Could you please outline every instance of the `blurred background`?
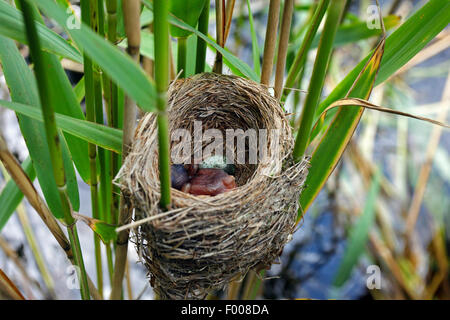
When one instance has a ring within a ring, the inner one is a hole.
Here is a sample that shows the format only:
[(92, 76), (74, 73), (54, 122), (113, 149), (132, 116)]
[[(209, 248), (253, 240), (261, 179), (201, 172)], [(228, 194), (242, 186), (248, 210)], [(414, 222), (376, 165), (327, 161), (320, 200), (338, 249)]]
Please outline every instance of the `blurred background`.
[[(253, 295), (258, 298), (281, 299), (303, 298), (322, 299), (450, 299), (450, 285), (448, 275), (450, 250), (450, 133), (446, 129), (416, 120), (367, 110), (340, 163), (319, 195), (300, 223), (292, 241), (286, 246), (280, 260), (264, 275), (265, 279)], [(27, 296), (37, 298), (79, 299), (73, 270), (50, 233), (31, 207), (24, 201), (0, 233), (0, 266)], [(376, 104), (449, 123), (450, 101), (450, 27), (446, 27), (430, 44), (386, 82), (374, 89), (370, 100)], [(345, 18), (337, 36), (338, 42), (331, 64), (323, 95), (327, 95), (377, 43), (380, 33), (367, 32), (368, 7), (375, 2), (366, 0), (351, 0), (347, 8)], [(251, 0), (251, 13), (245, 0), (237, 0), (227, 49), (252, 67), (252, 35), (248, 14), (253, 16), (254, 28), (260, 48), (264, 46), (268, 1)], [(153, 294), (146, 277), (146, 270), (139, 262), (134, 248), (130, 245), (126, 296), (135, 299), (152, 299)], [(380, 1), (389, 34), (427, 1), (387, 0)], [(11, 151), (22, 161), (27, 157), (27, 150), (13, 112), (0, 108), (0, 127)], [(304, 34), (306, 21), (311, 14), (311, 0), (296, 1), (290, 39), (289, 65)], [(91, 230), (83, 224), (78, 225), (88, 274), (95, 276), (95, 261)], [(295, 91), (285, 104), (294, 124), (305, 96), (303, 91)], [(79, 178), (81, 213), (90, 216), (90, 190)], [(307, 89), (316, 50), (311, 50), (302, 79), (298, 84), (298, 89)], [(65, 66), (75, 86), (81, 76), (80, 67), (67, 62)], [(0, 99), (10, 99), (3, 74), (0, 68)], [(4, 170), (0, 172), (0, 191), (5, 183)], [(212, 66), (215, 54), (208, 52), (207, 60)], [(210, 34), (215, 35), (214, 21), (211, 17)], [(105, 282), (105, 295), (110, 291), (109, 283)], [(43, 290), (51, 282), (53, 290)], [(147, 49), (152, 50), (153, 43), (148, 42)], [(71, 1), (76, 9), (79, 1)], [(27, 47), (21, 50), (27, 56)]]

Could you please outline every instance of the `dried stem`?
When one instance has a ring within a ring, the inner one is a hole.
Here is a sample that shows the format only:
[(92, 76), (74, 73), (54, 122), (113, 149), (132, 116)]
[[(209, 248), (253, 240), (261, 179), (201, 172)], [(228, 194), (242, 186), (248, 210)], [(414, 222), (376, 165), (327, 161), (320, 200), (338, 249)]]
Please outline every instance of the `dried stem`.
[[(442, 127), (436, 126), (431, 133), (425, 156), (425, 161), (420, 170), (419, 176), (409, 210), (406, 222), (406, 228), (405, 235), (412, 235), (420, 210), (432, 165), (435, 153), (439, 144), (440, 137), (442, 133)], [(450, 76), (448, 76), (442, 99), (443, 103), (450, 103)], [(447, 109), (443, 107), (437, 119), (440, 121), (445, 121), (447, 117)]]
[[(222, 47), (224, 47), (224, 31), (225, 21), (224, 14), (225, 16), (224, 0), (215, 0), (216, 12), (216, 42)], [(213, 72), (218, 73), (222, 73), (223, 63), (223, 58), (221, 53), (217, 51), (216, 53), (215, 64), (214, 62)]]
[(281, 26), (280, 37), (278, 47), (277, 59), (275, 81), (275, 96), (277, 99), (281, 99), (282, 90), (283, 86), (284, 74), (286, 63), (286, 58), (288, 46), (291, 24), (294, 6), (294, 0), (286, 0), (284, 6)]
[[(69, 241), (54, 217), (36, 190), (33, 184), (15, 158), (7, 148), (6, 144), (0, 136), (0, 159), (11, 177), (17, 185), (18, 187), (27, 199), (30, 204), (36, 211), (65, 253), (70, 262), (74, 265), (76, 265), (72, 251), (72, 249)], [(101, 300), (101, 297), (92, 281), (87, 277), (89, 290), (93, 298), (97, 300)]]
[[(112, 127), (118, 128), (119, 121), (118, 120), (118, 89), (116, 84), (108, 77), (104, 73), (103, 77), (103, 81), (105, 89), (105, 97), (107, 108), (107, 117), (108, 125)], [(107, 23), (108, 27), (107, 32), (107, 39), (114, 44), (117, 40), (117, 0), (106, 0)], [(117, 224), (117, 214), (119, 205), (118, 190), (116, 186), (112, 183), (112, 179), (110, 179), (110, 187), (111, 192), (107, 197), (111, 199), (110, 204), (109, 216), (108, 223)], [(109, 173), (110, 177), (114, 177), (117, 173), (119, 164), (119, 160), (118, 155), (112, 152), (109, 152), (110, 162), (110, 171)]]
[(24, 296), (21, 294), (17, 287), (7, 276), (3, 271), (4, 270), (0, 269), (0, 298), (4, 299), (5, 296), (7, 298), (5, 299), (18, 300), (25, 300)]
[(169, 83), (169, 58), (168, 54), (169, 50), (169, 27), (167, 19), (169, 10), (168, 2), (164, 0), (154, 0), (154, 25), (155, 43), (160, 44), (155, 49), (155, 74), (156, 86), (158, 95), (157, 102), (158, 113), (157, 117), (158, 127), (159, 165), (161, 192), (160, 206), (165, 209), (169, 208), (171, 202), (170, 179), (170, 172), (169, 159), (170, 157), (168, 116), (166, 112), (167, 97), (166, 96)]
[(39, 270), (43, 280), (49, 292), (52, 297), (56, 297), (56, 294), (54, 290), (54, 283), (40, 250), (34, 233), (31, 225), (29, 221), (28, 215), (23, 204), (20, 204), (16, 209), (18, 217), (23, 229), (26, 238), (34, 257), (37, 266)]
[(224, 44), (225, 44), (228, 37), (231, 25), (232, 18), (235, 4), (235, 0), (228, 0), (226, 4), (225, 13), (225, 21), (224, 40), (223, 38)]
[(262, 66), (261, 81), (263, 85), (269, 86), (269, 83), (272, 72), (277, 36), (277, 31), (279, 18), (280, 4), (280, 0), (271, 0), (270, 2), (268, 18), (266, 33)]

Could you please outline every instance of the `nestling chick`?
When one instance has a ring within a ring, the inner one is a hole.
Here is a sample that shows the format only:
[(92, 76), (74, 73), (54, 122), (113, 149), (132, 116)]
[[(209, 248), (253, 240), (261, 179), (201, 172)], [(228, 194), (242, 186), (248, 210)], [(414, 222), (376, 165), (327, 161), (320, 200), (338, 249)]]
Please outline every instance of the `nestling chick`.
[(189, 175), (184, 165), (180, 164), (175, 164), (171, 166), (171, 186), (176, 189), (181, 190), (184, 184), (185, 185), (189, 180)]
[(207, 195), (214, 196), (225, 192), (232, 189), (236, 188), (235, 178), (229, 175), (221, 169), (199, 169), (196, 175), (192, 178), (190, 182), (185, 184), (180, 191), (196, 195)]

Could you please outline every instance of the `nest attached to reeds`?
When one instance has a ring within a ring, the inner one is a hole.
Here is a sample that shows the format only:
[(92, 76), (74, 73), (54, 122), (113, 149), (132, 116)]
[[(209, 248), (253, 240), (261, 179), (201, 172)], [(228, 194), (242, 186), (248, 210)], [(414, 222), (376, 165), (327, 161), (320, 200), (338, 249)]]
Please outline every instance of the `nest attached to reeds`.
[[(237, 188), (215, 196), (196, 196), (171, 188), (171, 209), (165, 212), (159, 207), (160, 193), (158, 162), (158, 140), (156, 115), (152, 113), (144, 116), (138, 124), (130, 154), (126, 159), (119, 175), (119, 184), (134, 212), (134, 220), (148, 219), (145, 223), (134, 228), (134, 239), (137, 250), (150, 275), (150, 282), (161, 299), (203, 299), (210, 291), (224, 288), (229, 282), (243, 276), (251, 269), (270, 268), (271, 264), (280, 256), (284, 246), (293, 236), (299, 205), (298, 201), (308, 169), (308, 158), (294, 164), (292, 157), (293, 139), (291, 129), (279, 102), (270, 95), (266, 87), (254, 82), (239, 77), (206, 73), (172, 83), (168, 93), (168, 112), (170, 132), (177, 128), (184, 128), (193, 134), (195, 120), (202, 121), (203, 130), (214, 128), (223, 132), (227, 129), (278, 129), (279, 137), (268, 135), (266, 156), (256, 164), (236, 164), (236, 177)], [(275, 146), (278, 138), (279, 148)]]

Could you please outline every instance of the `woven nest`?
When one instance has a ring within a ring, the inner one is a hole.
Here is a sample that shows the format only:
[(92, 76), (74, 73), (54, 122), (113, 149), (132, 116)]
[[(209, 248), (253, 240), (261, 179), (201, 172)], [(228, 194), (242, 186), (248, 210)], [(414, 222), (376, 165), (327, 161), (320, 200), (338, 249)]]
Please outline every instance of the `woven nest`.
[[(299, 207), (298, 200), (307, 173), (308, 163), (307, 159), (295, 164), (291, 156), (293, 141), (292, 133), (281, 106), (268, 92), (266, 88), (257, 83), (239, 77), (206, 73), (171, 84), (168, 94), (169, 129), (184, 128), (193, 134), (195, 120), (202, 120), (202, 130), (213, 128), (223, 132), (227, 129), (279, 129), (279, 138), (268, 135), (266, 156), (256, 164), (236, 164), (236, 177), (237, 188), (215, 196), (198, 196), (171, 189), (172, 202), (170, 211), (164, 211), (159, 208), (160, 192), (158, 161), (158, 144), (156, 114), (146, 114), (138, 124), (130, 154), (126, 159), (119, 175), (119, 184), (134, 212), (134, 220), (146, 219), (146, 222), (134, 228), (134, 239), (137, 250), (150, 275), (150, 282), (161, 299), (202, 299), (213, 290), (224, 288), (229, 282), (243, 276), (251, 269), (269, 268), (280, 255), (284, 246), (292, 237)], [(278, 140), (279, 148), (274, 147)], [(244, 152), (248, 152), (248, 143)]]

